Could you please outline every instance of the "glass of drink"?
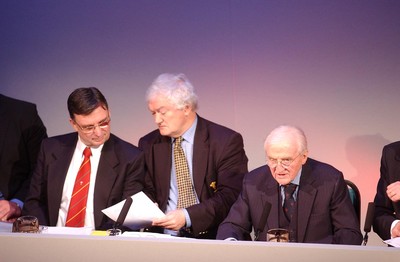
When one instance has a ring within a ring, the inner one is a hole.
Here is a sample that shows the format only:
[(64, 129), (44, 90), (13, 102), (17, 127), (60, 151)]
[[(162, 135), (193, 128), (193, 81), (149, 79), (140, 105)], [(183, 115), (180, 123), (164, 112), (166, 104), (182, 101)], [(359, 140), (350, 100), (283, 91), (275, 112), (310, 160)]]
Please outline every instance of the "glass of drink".
[(267, 241), (272, 242), (289, 242), (289, 231), (285, 229), (279, 228), (274, 228), (276, 229), (271, 229), (267, 231)]

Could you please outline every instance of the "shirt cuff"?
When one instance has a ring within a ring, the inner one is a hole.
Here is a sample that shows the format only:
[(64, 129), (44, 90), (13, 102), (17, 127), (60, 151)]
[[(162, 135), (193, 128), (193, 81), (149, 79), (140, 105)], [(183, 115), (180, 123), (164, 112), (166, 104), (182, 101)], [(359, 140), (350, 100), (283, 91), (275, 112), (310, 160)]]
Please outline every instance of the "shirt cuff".
[(186, 225), (185, 227), (189, 228), (190, 226), (191, 228), (191, 220), (187, 210), (185, 209), (183, 209), (183, 211), (185, 215)]
[(229, 237), (225, 239), (223, 240), (225, 241), (237, 241), (237, 239), (233, 237)]
[(13, 199), (11, 199), (10, 202), (15, 202), (13, 203), (17, 204), (17, 205), (22, 211), (23, 205), (24, 203), (20, 200), (15, 198)]
[(392, 235), (392, 231), (395, 226), (400, 220), (394, 220), (391, 225), (390, 232), (391, 238), (393, 238)]

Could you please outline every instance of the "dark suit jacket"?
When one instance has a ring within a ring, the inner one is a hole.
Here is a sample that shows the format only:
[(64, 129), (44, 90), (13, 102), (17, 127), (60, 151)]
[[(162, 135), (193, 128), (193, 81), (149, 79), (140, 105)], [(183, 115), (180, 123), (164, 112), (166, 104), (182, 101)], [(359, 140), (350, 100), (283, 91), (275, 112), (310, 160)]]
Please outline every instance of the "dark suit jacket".
[[(112, 221), (101, 212), (102, 209), (109, 207), (142, 190), (144, 183), (144, 161), (143, 154), (139, 149), (111, 134), (110, 138), (103, 146), (97, 173), (94, 192), (94, 220), (96, 229), (105, 229), (111, 225)], [(41, 225), (56, 226), (64, 183), (66, 176), (76, 145), (78, 137), (77, 132), (54, 137), (44, 140), (38, 158), (38, 163), (33, 175), (30, 190), (25, 204), (23, 210), (24, 215), (32, 215), (37, 216)]]
[[(195, 189), (201, 203), (187, 208), (192, 224), (192, 229), (194, 237), (215, 238), (216, 233), (218, 226), (226, 216), (241, 190), (243, 176), (247, 171), (247, 164), (248, 160), (245, 154), (242, 136), (238, 133), (225, 127), (216, 124), (202, 118), (198, 117), (197, 127), (194, 139), (193, 158), (193, 176)], [(171, 174), (172, 159), (171, 138), (160, 135), (159, 131), (155, 130), (139, 140), (139, 146), (145, 153), (147, 173), (147, 187), (156, 189), (154, 199), (158, 204), (161, 210), (165, 212), (169, 195)]]
[[(362, 241), (362, 237), (358, 220), (350, 199), (342, 173), (328, 165), (309, 158), (303, 166), (297, 200), (298, 204), (297, 238), (298, 242), (311, 243), (327, 243), (360, 245)], [(252, 227), (258, 228), (261, 216), (266, 202), (271, 203), (272, 207), (266, 223), (259, 235), (259, 241), (266, 241), (266, 232), (270, 229), (279, 227), (278, 208), (282, 208), (279, 204), (280, 189), (278, 184), (272, 176), (269, 168), (265, 165), (254, 170), (246, 175), (244, 179), (243, 191), (232, 207), (228, 216), (220, 226), (218, 232), (217, 239), (225, 239), (229, 237), (233, 237), (239, 240), (249, 240)]]
[(376, 195), (374, 200), (375, 206), (375, 210), (373, 226), (374, 231), (384, 240), (390, 239), (391, 237), (390, 229), (393, 221), (400, 218), (400, 202), (393, 203), (388, 197), (386, 193), (386, 189), (388, 185), (397, 181), (400, 181), (400, 141), (384, 146), (382, 154), (380, 172), (380, 178), (378, 182)]
[(36, 163), (37, 155), (39, 151), (42, 140), (47, 137), (46, 130), (34, 104), (0, 95), (0, 190), (3, 194), (5, 199), (10, 200), (14, 198), (24, 201), (29, 187), (30, 179)]

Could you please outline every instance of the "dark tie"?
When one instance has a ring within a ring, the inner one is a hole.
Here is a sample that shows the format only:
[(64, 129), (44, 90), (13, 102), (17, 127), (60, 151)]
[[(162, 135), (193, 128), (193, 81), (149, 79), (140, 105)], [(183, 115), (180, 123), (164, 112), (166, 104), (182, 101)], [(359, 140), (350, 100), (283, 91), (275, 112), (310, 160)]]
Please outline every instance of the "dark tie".
[(293, 184), (289, 184), (284, 186), (284, 190), (285, 196), (284, 204), (283, 206), (284, 212), (288, 220), (291, 221), (292, 218), (296, 208), (296, 202), (293, 196), (294, 191), (295, 192), (297, 185)]
[(174, 160), (176, 176), (177, 180), (178, 192), (178, 201), (177, 208), (185, 208), (196, 204), (196, 198), (192, 184), (189, 172), (188, 164), (181, 145), (182, 137), (175, 138), (174, 149)]
[(86, 211), (87, 200), (89, 188), (90, 180), (91, 167), (90, 162), (91, 151), (88, 146), (83, 152), (84, 158), (77, 175), (74, 186), (68, 211), (66, 223), (66, 227), (82, 227), (84, 226)]

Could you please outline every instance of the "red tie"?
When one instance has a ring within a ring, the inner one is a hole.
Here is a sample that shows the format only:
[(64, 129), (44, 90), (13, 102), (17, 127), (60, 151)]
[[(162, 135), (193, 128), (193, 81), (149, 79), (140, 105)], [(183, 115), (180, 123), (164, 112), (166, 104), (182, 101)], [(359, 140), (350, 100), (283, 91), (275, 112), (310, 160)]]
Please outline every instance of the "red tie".
[(91, 167), (90, 162), (91, 151), (88, 146), (83, 152), (84, 158), (77, 175), (75, 182), (70, 204), (67, 217), (66, 224), (67, 227), (82, 227), (84, 226), (86, 211), (87, 200), (89, 188), (90, 180)]

